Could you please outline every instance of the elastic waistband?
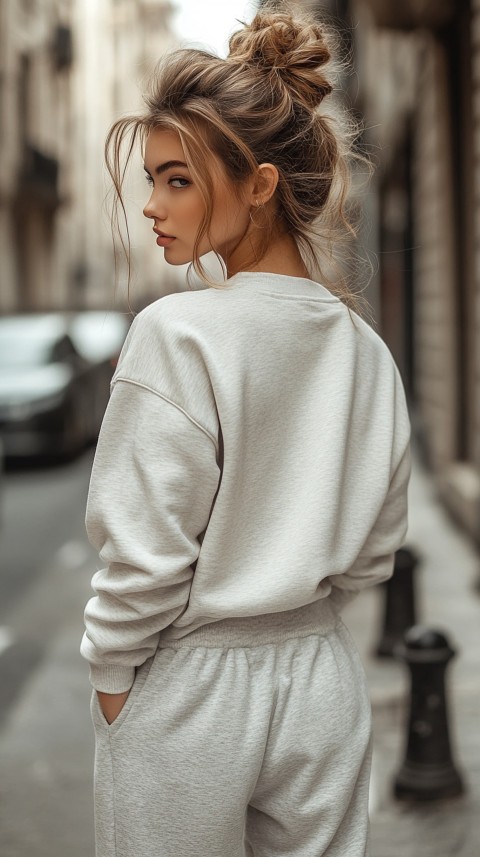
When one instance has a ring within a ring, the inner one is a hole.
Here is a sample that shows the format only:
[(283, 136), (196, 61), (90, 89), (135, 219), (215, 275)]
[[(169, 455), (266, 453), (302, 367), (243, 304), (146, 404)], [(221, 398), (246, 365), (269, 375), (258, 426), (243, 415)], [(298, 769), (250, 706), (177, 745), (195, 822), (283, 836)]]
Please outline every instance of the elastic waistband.
[(339, 620), (338, 614), (328, 600), (324, 598), (312, 603), (293, 610), (243, 617), (233, 617), (207, 623), (190, 632), (178, 639), (172, 637), (179, 629), (169, 625), (160, 635), (159, 648), (199, 647), (236, 647), (255, 646), (284, 641), (288, 639), (308, 636), (312, 634), (324, 635), (333, 630)]

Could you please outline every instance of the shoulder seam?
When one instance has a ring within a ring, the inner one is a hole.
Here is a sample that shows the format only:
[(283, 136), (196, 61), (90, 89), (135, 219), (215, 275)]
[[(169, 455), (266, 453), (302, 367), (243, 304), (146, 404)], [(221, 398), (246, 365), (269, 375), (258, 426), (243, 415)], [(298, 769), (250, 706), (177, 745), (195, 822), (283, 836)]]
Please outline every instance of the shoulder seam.
[(148, 391), (167, 402), (176, 408), (181, 412), (210, 439), (213, 443), (218, 454), (218, 444), (217, 440), (212, 433), (188, 413), (188, 412), (175, 402), (154, 388), (147, 385), (126, 377), (117, 376), (112, 383), (112, 389), (116, 382), (128, 383)]

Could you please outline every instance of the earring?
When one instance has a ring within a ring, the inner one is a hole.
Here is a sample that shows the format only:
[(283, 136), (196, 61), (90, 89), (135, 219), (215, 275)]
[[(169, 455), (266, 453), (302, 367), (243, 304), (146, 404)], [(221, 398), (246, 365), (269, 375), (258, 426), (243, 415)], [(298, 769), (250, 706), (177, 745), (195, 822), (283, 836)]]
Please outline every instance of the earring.
[[(255, 222), (252, 216), (252, 212), (250, 210), (249, 215), (250, 219), (253, 225), (257, 228), (264, 228), (255, 223)], [(255, 201), (254, 203), (255, 207), (257, 210), (258, 212), (258, 206), (260, 205), (259, 201)]]

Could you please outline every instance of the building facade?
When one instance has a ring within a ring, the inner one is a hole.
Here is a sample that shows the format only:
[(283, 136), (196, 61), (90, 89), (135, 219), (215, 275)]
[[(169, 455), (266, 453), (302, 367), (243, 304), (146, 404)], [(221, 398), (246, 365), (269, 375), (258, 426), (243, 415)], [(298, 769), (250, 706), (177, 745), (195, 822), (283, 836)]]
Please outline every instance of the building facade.
[[(2, 260), (0, 296), (0, 312), (121, 305), (125, 302), (125, 270), (120, 261), (117, 289), (109, 217), (110, 182), (104, 164), (104, 143), (108, 127), (117, 116), (142, 109), (141, 86), (163, 52), (176, 44), (170, 28), (171, 3), (165, 0), (0, 0), (0, 252)], [(132, 303), (140, 305), (174, 287), (173, 277), (152, 242), (141, 211), (147, 197), (141, 164), (138, 159), (128, 186), (133, 266)]]
[(460, 524), (480, 544), (480, 257), (477, 238), (480, 228), (480, 1), (410, 0), (401, 4), (384, 0), (354, 0), (348, 4), (347, 21), (353, 29), (358, 88), (356, 103), (365, 116), (365, 141), (378, 165), (371, 192), (376, 196), (379, 306), (382, 332), (401, 369), (409, 397), (416, 442), (433, 475), (439, 496)]
[(376, 169), (367, 192), (361, 201), (365, 218), (358, 242), (376, 262), (367, 293), (378, 329), (392, 351), (401, 372), (409, 401), (415, 443), (432, 475), (439, 498), (474, 541), (480, 543), (480, 247), (480, 0), (323, 0), (292, 0), (291, 5), (307, 6), (341, 31), (343, 43), (351, 52), (354, 74), (342, 83), (346, 104), (365, 118), (360, 148), (368, 153)]

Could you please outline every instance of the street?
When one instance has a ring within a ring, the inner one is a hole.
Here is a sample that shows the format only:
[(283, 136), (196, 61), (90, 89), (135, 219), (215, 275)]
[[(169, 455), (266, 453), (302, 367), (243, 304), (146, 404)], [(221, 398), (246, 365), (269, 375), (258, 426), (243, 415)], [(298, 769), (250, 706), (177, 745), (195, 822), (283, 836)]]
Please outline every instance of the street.
[(68, 854), (72, 857), (86, 857), (93, 854), (93, 827), (92, 774), (93, 738), (89, 712), (90, 687), (88, 683), (88, 669), (78, 653), (83, 626), (83, 607), (90, 594), (90, 579), (96, 558), (85, 536), (84, 525), (85, 504), (93, 452), (89, 450), (77, 460), (66, 465), (11, 471), (6, 474), (2, 511), (0, 576), (0, 693), (0, 769), (0, 852), (3, 857), (50, 857)]
[[(88, 669), (78, 652), (83, 626), (83, 607), (90, 594), (90, 579), (98, 560), (87, 540), (84, 529), (85, 502), (94, 450), (89, 450), (77, 460), (67, 465), (9, 471), (6, 475), (2, 512), (0, 579), (0, 687), (1, 691), (0, 756), (0, 855), (10, 857), (93, 857), (93, 735), (90, 719)], [(478, 857), (480, 850), (480, 746), (477, 724), (480, 693), (478, 683), (478, 616), (480, 601), (475, 588), (479, 559), (462, 533), (450, 522), (435, 498), (432, 482), (417, 461), (411, 483), (408, 543), (422, 556), (417, 583), (419, 619), (446, 632), (457, 654), (447, 671), (452, 752), (465, 784), (464, 796), (430, 805), (396, 803), (391, 796), (392, 780), (401, 762), (404, 745), (408, 682), (404, 664), (371, 656), (381, 629), (381, 589), (363, 593), (344, 613), (344, 618), (358, 644), (364, 660), (373, 703), (375, 736), (371, 794), (371, 857)]]

